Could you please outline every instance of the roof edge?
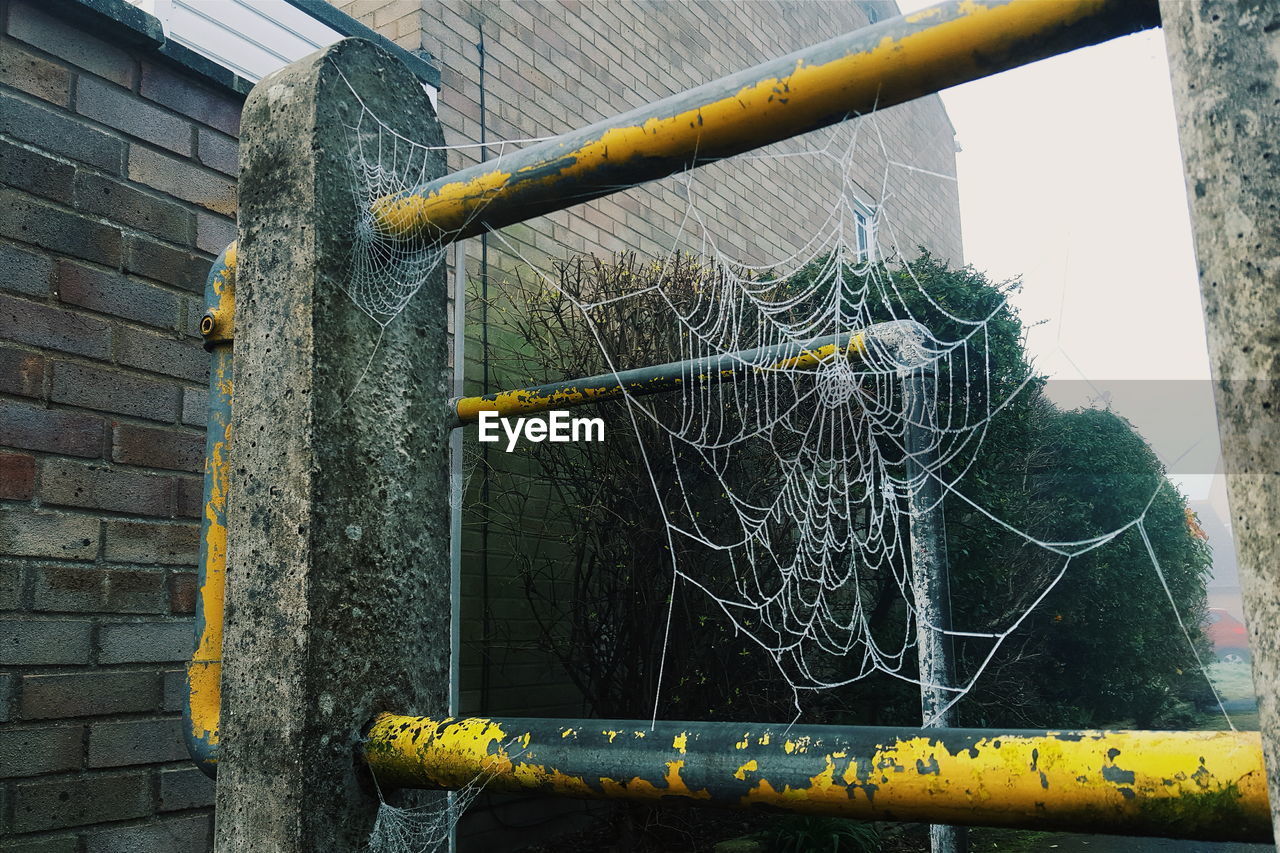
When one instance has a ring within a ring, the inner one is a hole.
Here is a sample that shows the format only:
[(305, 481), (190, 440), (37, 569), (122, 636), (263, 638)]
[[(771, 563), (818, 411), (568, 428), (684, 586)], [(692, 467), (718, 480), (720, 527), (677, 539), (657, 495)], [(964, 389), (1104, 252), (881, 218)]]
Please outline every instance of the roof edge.
[[(104, 29), (128, 45), (152, 51), (172, 63), (224, 89), (243, 97), (253, 88), (254, 82), (178, 43), (167, 39), (159, 19), (125, 0), (45, 0), (62, 18), (96, 29)], [(430, 62), (431, 56), (420, 56), (405, 49), (322, 0), (285, 0), (291, 5), (346, 37), (359, 37), (373, 42), (392, 53), (423, 83), (440, 89), (440, 71)]]

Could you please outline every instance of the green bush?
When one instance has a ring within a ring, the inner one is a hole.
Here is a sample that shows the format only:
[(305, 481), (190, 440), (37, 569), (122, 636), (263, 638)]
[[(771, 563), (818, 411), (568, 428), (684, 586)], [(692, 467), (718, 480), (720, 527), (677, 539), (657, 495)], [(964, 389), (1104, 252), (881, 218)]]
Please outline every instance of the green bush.
[(780, 818), (772, 827), (756, 834), (755, 838), (765, 844), (766, 853), (874, 853), (878, 850), (880, 832), (874, 824), (846, 819), (797, 815)]

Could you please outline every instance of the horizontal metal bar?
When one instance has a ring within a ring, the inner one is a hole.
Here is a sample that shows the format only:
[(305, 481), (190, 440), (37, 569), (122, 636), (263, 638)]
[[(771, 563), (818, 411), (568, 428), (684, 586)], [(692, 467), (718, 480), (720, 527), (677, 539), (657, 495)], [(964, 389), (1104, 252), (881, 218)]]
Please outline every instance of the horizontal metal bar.
[(511, 154), (472, 167), (374, 202), (374, 215), (384, 232), (446, 242), (482, 233), (766, 145), (1034, 61), (1158, 25), (1159, 15), (1155, 0), (955, 0), (863, 28)]
[(506, 417), (611, 400), (625, 395), (642, 396), (672, 391), (685, 387), (733, 382), (764, 371), (811, 370), (840, 352), (850, 359), (866, 352), (863, 333), (820, 337), (804, 344), (789, 343), (628, 370), (536, 386), (456, 399), (453, 403), (457, 416), (456, 427), (476, 422), (482, 412), (491, 411)]
[(1256, 841), (1271, 840), (1270, 818), (1259, 734), (1255, 732), (1027, 731), (865, 728), (776, 724), (524, 719), (441, 719), (383, 714), (374, 722), (364, 748), (365, 759), (382, 787), (458, 789), (478, 779), (492, 792), (541, 792), (578, 798), (675, 799), (720, 806), (782, 810), (865, 819), (1015, 827), (1185, 838)]

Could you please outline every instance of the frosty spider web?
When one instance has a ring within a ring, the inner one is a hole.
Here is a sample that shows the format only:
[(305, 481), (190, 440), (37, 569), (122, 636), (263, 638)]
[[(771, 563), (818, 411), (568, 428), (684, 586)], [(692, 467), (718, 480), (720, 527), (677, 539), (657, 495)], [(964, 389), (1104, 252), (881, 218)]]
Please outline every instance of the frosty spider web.
[(366, 847), (367, 853), (437, 853), (448, 848), (450, 839), (462, 815), (483, 790), (483, 782), (477, 778), (461, 789), (438, 795), (439, 802), (413, 807), (393, 806), (380, 797), (379, 808)]
[[(384, 798), (381, 788), (377, 788), (379, 808), (365, 849), (370, 853), (438, 853), (449, 848), (449, 844), (458, 823), (466, 811), (482, 793), (494, 774), (489, 772), (483, 772), (458, 789), (433, 795), (435, 801), (424, 805), (405, 807), (392, 805)], [(517, 745), (517, 740), (511, 740), (501, 746), (504, 752)], [(521, 749), (513, 754), (519, 756), (525, 751)]]
[[(353, 303), (383, 329), (396, 318), (429, 277), (444, 262), (445, 252), (442, 247), (410, 236), (392, 234), (378, 227), (377, 211), (379, 200), (397, 195), (425, 183), (438, 174), (442, 151), (475, 148), (480, 146), (432, 146), (414, 142), (376, 118), (339, 67), (333, 66), (360, 108), (354, 122), (344, 125), (348, 142), (349, 185), (355, 218), (349, 262), (350, 272), (341, 285)], [(496, 143), (499, 153), (509, 143)], [(520, 143), (539, 141), (527, 138)]]
[[(1146, 513), (1166, 481), (1153, 482), (1148, 508), (1104, 533), (1071, 541), (1044, 541), (967, 497), (964, 481), (999, 413), (1027, 389), (1031, 375), (1011, 383), (992, 373), (992, 325), (1004, 303), (972, 316), (957, 313), (936, 297), (903, 260), (896, 191), (904, 173), (947, 182), (954, 178), (890, 155), (875, 113), (806, 137), (807, 146), (739, 156), (712, 168), (741, 168), (750, 182), (784, 161), (798, 161), (827, 174), (826, 196), (812, 199), (813, 234), (782, 257), (741, 259), (718, 230), (712, 188), (694, 171), (671, 182), (683, 196), (683, 215), (659, 268), (673, 268), (691, 253), (702, 265), (697, 289), (674, 295), (657, 284), (609, 293), (568, 293), (502, 230), (491, 232), (497, 243), (579, 311), (612, 373), (634, 367), (607, 350), (602, 332), (612, 306), (633, 299), (665, 313), (676, 331), (671, 360), (732, 365), (737, 382), (684, 382), (665, 404), (625, 391), (625, 412), (637, 434), (656, 431), (661, 440), (639, 445), (671, 555), (672, 602), (681, 583), (709, 597), (736, 629), (770, 657), (797, 694), (822, 690), (853, 683), (879, 673), (947, 694), (939, 716), (970, 692), (1004, 643), (1070, 572), (1072, 560), (1133, 530), (1145, 541), (1154, 571), (1173, 605), (1174, 598), (1145, 530)], [(909, 526), (936, 507), (919, 504), (927, 486), (1060, 562), (1057, 571), (1023, 598), (1028, 604), (998, 625), (949, 627), (929, 622), (913, 595)], [(357, 228), (348, 295), (382, 327), (392, 321), (441, 258), (440, 248), (379, 232), (371, 213)], [(351, 131), (352, 195), (361, 211), (373, 211), (379, 199), (427, 182), (429, 157), (440, 150), (397, 135), (366, 108)], [(911, 654), (923, 633), (987, 642), (986, 657), (958, 684), (921, 683)], [(874, 625), (863, 593), (868, 578), (891, 579), (906, 615), (892, 639)], [(883, 164), (872, 209), (857, 175), (868, 147)], [(657, 467), (676, 470), (679, 488), (666, 492), (657, 485)], [(803, 355), (823, 352), (812, 367)], [(498, 167), (506, 143), (496, 143)]]

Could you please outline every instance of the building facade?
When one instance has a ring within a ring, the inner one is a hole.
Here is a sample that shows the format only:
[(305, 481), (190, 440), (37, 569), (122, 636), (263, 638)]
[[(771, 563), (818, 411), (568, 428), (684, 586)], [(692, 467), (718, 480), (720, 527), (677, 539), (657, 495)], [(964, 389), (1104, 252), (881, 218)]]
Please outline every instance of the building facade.
[[(187, 762), (181, 729), (185, 661), (191, 651), (208, 362), (198, 333), (204, 277), (214, 256), (235, 236), (238, 116), (254, 70), (170, 20), (118, 0), (0, 0), (0, 564), (0, 849), (49, 853), (206, 850), (211, 840), (213, 786)], [(755, 2), (625, 3), (356, 0), (334, 5), (417, 57), (424, 84), (438, 86), (437, 107), (449, 146), (542, 137), (572, 129), (895, 13), (885, 2)], [(489, 519), (474, 509), (466, 514), (461, 711), (545, 715), (580, 712), (581, 706), (538, 644), (510, 555), (520, 541), (489, 534), (490, 548), (479, 548)], [(892, 204), (896, 244), (961, 262), (953, 133), (937, 97), (880, 112), (859, 133), (855, 180), (869, 214)], [(660, 256), (674, 248), (691, 248), (680, 227), (689, 206), (684, 183), (670, 178), (526, 223), (505, 233), (516, 253), (473, 239), (464, 247), (469, 291), (529, 262), (542, 264), (574, 254)], [(720, 163), (699, 173), (697, 207), (733, 254), (761, 264), (790, 253), (825, 211), (831, 183), (795, 158)], [(472, 829), (475, 849), (516, 846), (522, 819), (545, 808), (512, 803)], [(484, 370), (480, 311), (469, 311), (468, 387), (477, 387)], [(328, 27), (356, 31), (312, 2), (289, 2)], [(484, 148), (450, 150), (451, 168), (475, 162)], [(820, 143), (802, 138), (774, 150), (795, 151)]]

